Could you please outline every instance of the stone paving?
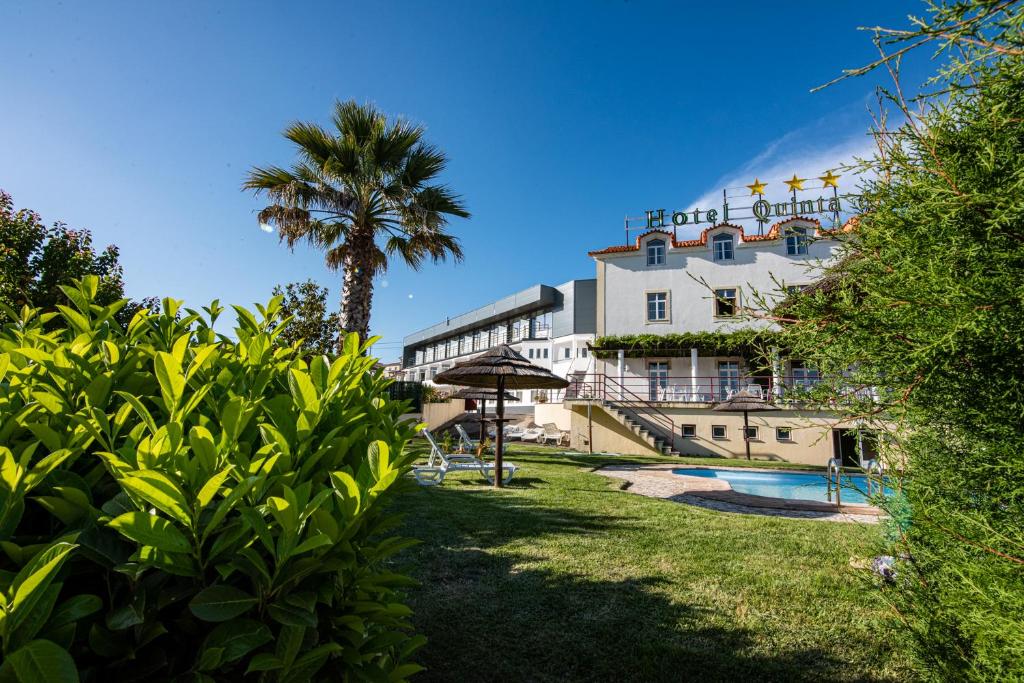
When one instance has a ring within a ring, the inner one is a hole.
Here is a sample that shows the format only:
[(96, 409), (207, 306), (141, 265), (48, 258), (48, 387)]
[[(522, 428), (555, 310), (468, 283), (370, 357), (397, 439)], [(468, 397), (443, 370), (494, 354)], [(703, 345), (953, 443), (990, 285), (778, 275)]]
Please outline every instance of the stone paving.
[[(833, 504), (813, 501), (802, 501), (749, 495), (733, 491), (728, 483), (722, 480), (673, 474), (672, 470), (680, 466), (669, 464), (654, 464), (650, 465), (609, 465), (597, 470), (599, 474), (627, 482), (623, 489), (633, 493), (685, 503), (719, 511), (815, 520), (855, 523), (877, 523), (880, 513), (879, 509), (866, 505), (844, 505), (839, 512)], [(757, 471), (771, 472), (775, 470), (753, 468)], [(749, 472), (752, 468), (743, 468)]]

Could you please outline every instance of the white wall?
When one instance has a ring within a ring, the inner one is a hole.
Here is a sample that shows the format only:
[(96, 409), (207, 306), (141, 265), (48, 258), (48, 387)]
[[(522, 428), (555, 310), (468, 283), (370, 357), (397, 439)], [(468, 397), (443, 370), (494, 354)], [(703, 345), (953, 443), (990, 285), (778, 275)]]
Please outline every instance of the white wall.
[[(823, 261), (830, 259), (838, 243), (835, 239), (814, 238), (809, 245), (808, 255), (787, 256), (785, 239), (744, 242), (739, 239), (739, 230), (728, 225), (708, 230), (706, 246), (673, 247), (664, 234), (656, 233), (642, 237), (639, 250), (594, 256), (606, 265), (599, 269), (599, 299), (603, 299), (603, 327), (598, 330), (600, 335), (643, 334), (659, 334), (706, 331), (730, 331), (742, 327), (763, 326), (761, 322), (715, 317), (713, 293), (699, 280), (704, 280), (711, 288), (732, 287), (739, 289), (740, 305), (755, 306), (753, 292), (767, 294), (777, 289), (776, 281), (786, 285), (804, 285), (812, 283), (820, 273)], [(669, 291), (669, 322), (647, 322), (646, 294), (652, 291)], [(713, 236), (730, 232), (734, 237), (734, 260), (716, 262), (713, 258)], [(668, 246), (664, 266), (647, 266), (646, 243), (652, 239), (665, 239)], [(813, 227), (813, 222), (793, 221), (789, 225)]]

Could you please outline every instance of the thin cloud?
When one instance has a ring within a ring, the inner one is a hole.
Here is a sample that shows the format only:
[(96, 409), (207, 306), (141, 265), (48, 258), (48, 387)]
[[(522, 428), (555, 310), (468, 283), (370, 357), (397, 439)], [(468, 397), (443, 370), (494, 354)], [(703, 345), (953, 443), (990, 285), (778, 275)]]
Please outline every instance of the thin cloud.
[[(687, 208), (711, 209), (722, 206), (722, 188), (729, 188), (730, 205), (750, 204), (746, 199), (749, 195), (745, 187), (757, 179), (767, 184), (765, 199), (772, 202), (789, 200), (790, 194), (783, 181), (795, 175), (809, 179), (806, 188), (820, 186), (817, 178), (832, 169), (842, 174), (839, 190), (843, 193), (856, 191), (858, 177), (851, 171), (843, 172), (838, 170), (858, 159), (872, 156), (877, 146), (867, 128), (868, 120), (863, 111), (856, 117), (849, 108), (804, 127), (789, 132), (768, 144), (750, 160), (716, 180), (709, 188), (690, 203)], [(686, 232), (699, 232), (699, 228), (692, 227)]]

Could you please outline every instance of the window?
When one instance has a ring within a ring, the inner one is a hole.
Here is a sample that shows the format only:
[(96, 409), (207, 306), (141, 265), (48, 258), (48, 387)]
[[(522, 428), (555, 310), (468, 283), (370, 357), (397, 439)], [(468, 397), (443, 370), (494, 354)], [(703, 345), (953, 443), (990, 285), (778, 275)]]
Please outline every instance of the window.
[(776, 428), (776, 439), (779, 441), (792, 441), (792, 432), (791, 428), (785, 427)]
[(720, 400), (726, 400), (739, 389), (739, 365), (738, 361), (718, 361), (719, 389)]
[(806, 289), (809, 285), (786, 285), (785, 290), (787, 295), (792, 296), (798, 294)]
[(646, 295), (647, 307), (647, 320), (650, 322), (668, 321), (668, 292), (653, 292)]
[(715, 290), (714, 312), (716, 317), (731, 317), (736, 315), (737, 307), (737, 288), (723, 288)]
[(584, 347), (583, 347), (579, 349), (578, 350), (578, 355), (583, 358), (587, 358), (588, 356), (588, 349)]
[(668, 385), (668, 361), (657, 361), (648, 363), (649, 375), (649, 400), (655, 401), (664, 400), (665, 391)]
[(571, 358), (571, 348), (567, 346), (564, 350), (564, 358), (567, 359)]
[(806, 228), (796, 227), (787, 229), (786, 246), (788, 255), (806, 255), (808, 252), (808, 245), (809, 241)]
[(654, 239), (647, 242), (647, 265), (650, 266), (664, 265), (665, 261), (665, 241), (661, 239)]
[(734, 254), (733, 237), (729, 234), (717, 234), (713, 239), (714, 260), (719, 261), (730, 260), (734, 260)]
[(726, 425), (712, 425), (712, 439), (727, 439)]
[(535, 358), (534, 357), (534, 348), (533, 350), (532, 348), (528, 350), (528, 357), (531, 359)]
[(692, 424), (685, 424), (681, 426), (681, 433), (684, 438), (692, 438), (696, 436), (696, 426)]
[(549, 350), (548, 348), (544, 348), (543, 351), (543, 356), (545, 359), (549, 358)]
[(758, 440), (759, 428), (756, 426), (746, 426), (746, 438), (749, 440)]
[(803, 361), (795, 360), (791, 362), (793, 375), (793, 385), (800, 389), (809, 390), (819, 383), (820, 377), (817, 369), (808, 365)]

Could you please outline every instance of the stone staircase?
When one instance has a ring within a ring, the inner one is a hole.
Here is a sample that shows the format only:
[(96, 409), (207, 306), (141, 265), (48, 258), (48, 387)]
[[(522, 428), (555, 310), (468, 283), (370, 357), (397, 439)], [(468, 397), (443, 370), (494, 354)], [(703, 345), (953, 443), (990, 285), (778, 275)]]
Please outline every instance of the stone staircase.
[(618, 405), (610, 401), (604, 401), (603, 406), (612, 417), (622, 424), (641, 440), (648, 444), (653, 451), (664, 455), (677, 456), (682, 455), (674, 448), (672, 435), (665, 435), (663, 429), (646, 421), (638, 414), (630, 408)]

